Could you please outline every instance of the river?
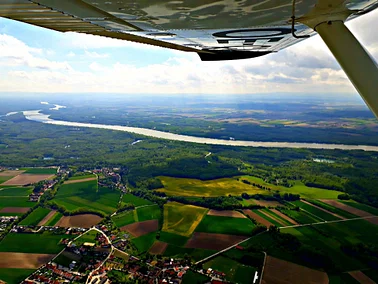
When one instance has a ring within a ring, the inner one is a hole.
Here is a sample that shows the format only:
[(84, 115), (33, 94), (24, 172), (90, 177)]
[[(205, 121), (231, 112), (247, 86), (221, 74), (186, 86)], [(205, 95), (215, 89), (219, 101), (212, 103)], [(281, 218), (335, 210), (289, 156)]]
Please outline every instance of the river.
[(94, 128), (121, 131), (157, 138), (171, 140), (203, 144), (216, 145), (236, 146), (255, 147), (284, 148), (297, 148), (320, 149), (331, 149), (354, 150), (361, 150), (378, 152), (378, 146), (357, 145), (310, 143), (284, 142), (268, 142), (250, 141), (228, 140), (216, 139), (183, 135), (143, 128), (115, 125), (97, 124), (65, 121), (49, 119), (49, 115), (44, 114), (39, 110), (35, 110), (31, 111), (23, 111), (24, 116), (29, 120), (49, 124), (75, 127)]

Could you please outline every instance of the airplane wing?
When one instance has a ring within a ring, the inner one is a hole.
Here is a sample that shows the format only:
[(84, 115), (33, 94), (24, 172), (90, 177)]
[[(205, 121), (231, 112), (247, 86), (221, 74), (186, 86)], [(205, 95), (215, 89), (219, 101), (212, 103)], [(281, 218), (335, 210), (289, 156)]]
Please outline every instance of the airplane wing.
[[(301, 41), (305, 37), (315, 34), (314, 30), (303, 24), (297, 22), (292, 28), (293, 0), (268, 0), (264, 1), (252, 0), (235, 1), (231, 0), (193, 0), (175, 1), (153, 0), (120, 0), (116, 1), (104, 0), (0, 0), (0, 16), (11, 19), (62, 32), (74, 32), (90, 34), (114, 38), (179, 50), (198, 53), (202, 60), (227, 60), (245, 58), (251, 58), (277, 51)], [(295, 2), (295, 17), (299, 18), (309, 13), (319, 1), (313, 0)], [(366, 12), (378, 1), (361, 1), (353, 1), (349, 9), (355, 10), (355, 14)], [(295, 38), (293, 34), (303, 38)]]
[(202, 60), (207, 61), (253, 58), (281, 50), (317, 33), (319, 33), (367, 104), (378, 117), (378, 100), (376, 92), (378, 88), (378, 69), (375, 62), (343, 24), (346, 21), (367, 13), (378, 7), (378, 0), (0, 0), (0, 16), (38, 26), (62, 32), (77, 32), (120, 39), (184, 51), (198, 53)]

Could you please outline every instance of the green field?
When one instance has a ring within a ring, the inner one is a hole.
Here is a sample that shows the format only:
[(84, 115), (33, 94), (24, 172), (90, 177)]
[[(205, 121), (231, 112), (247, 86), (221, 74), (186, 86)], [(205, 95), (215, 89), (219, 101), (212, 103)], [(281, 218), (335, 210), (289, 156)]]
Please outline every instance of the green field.
[(329, 211), (337, 214), (341, 216), (342, 217), (349, 219), (359, 217), (351, 213), (345, 211), (341, 209), (337, 208), (325, 203), (318, 200), (307, 200), (307, 201), (316, 205)]
[(136, 209), (138, 218), (138, 220), (136, 221), (140, 222), (144, 221), (157, 219), (160, 220), (161, 218), (162, 213), (161, 210), (158, 205), (154, 205), (150, 206), (143, 207)]
[(6, 268), (0, 268), (0, 280), (4, 281), (8, 284), (18, 284), (35, 271), (34, 269), (24, 269)]
[(178, 246), (185, 246), (185, 245), (189, 239), (188, 237), (183, 236), (167, 232), (163, 231), (160, 232), (160, 237), (159, 241), (161, 241)]
[(15, 176), (0, 176), (0, 184), (14, 177)]
[(64, 245), (59, 245), (59, 241), (63, 238), (71, 238), (74, 236), (66, 235), (56, 235), (46, 232), (41, 234), (35, 233), (36, 234), (28, 233), (11, 233), (7, 234), (5, 238), (0, 242), (0, 252), (15, 252), (30, 253), (53, 254), (60, 252), (64, 247)]
[(92, 174), (84, 174), (82, 175), (74, 175), (74, 176), (69, 178), (68, 181), (77, 180), (85, 179), (90, 178), (96, 178), (96, 175)]
[(164, 205), (164, 216), (163, 231), (164, 231), (184, 236), (190, 236), (196, 228), (201, 221), (205, 214), (207, 213), (208, 209), (200, 207), (189, 205), (185, 205), (175, 202), (171, 202)]
[(161, 176), (159, 177), (163, 184), (165, 188), (157, 190), (165, 193), (169, 196), (182, 196), (205, 197), (213, 197), (230, 195), (240, 195), (245, 192), (249, 194), (268, 194), (268, 192), (244, 183), (240, 181), (239, 182), (237, 177), (231, 178), (225, 178), (217, 179), (206, 181), (195, 179), (181, 178), (177, 178)]
[(45, 224), (44, 226), (54, 226), (63, 216), (60, 212), (56, 212)]
[(358, 209), (365, 211), (372, 214), (373, 215), (377, 215), (378, 217), (378, 208), (375, 208), (371, 206), (363, 204), (353, 201), (339, 201), (345, 204), (355, 208)]
[(112, 220), (118, 228), (137, 222), (135, 217), (137, 217), (135, 209), (131, 211), (128, 211), (120, 213), (112, 217), (111, 216)]
[(156, 232), (153, 232), (139, 237), (137, 238), (131, 239), (132, 244), (135, 245), (135, 246), (140, 253), (147, 251), (148, 251), (156, 239)]
[(314, 216), (309, 214), (302, 210), (300, 211), (285, 209), (284, 209), (280, 211), (296, 221), (301, 224), (308, 224), (313, 223), (322, 222), (323, 220)]
[(341, 273), (339, 274), (328, 274), (329, 280), (329, 284), (358, 284), (359, 282), (352, 277), (352, 276), (347, 273)]
[(9, 196), (15, 197), (13, 196), (23, 197), (27, 197), (32, 193), (33, 189), (32, 187), (0, 187), (0, 196), (4, 196), (11, 197)]
[(51, 168), (29, 168), (23, 173), (26, 174), (32, 174), (45, 175), (50, 174), (52, 175), (57, 173), (57, 169)]
[(226, 274), (226, 280), (230, 281), (233, 283), (250, 284), (254, 276), (256, 269), (252, 267), (243, 265), (229, 258), (223, 256), (219, 256), (202, 265), (206, 269), (211, 268), (214, 270), (220, 271)]
[(255, 194), (263, 194), (268, 195), (271, 191), (263, 190), (252, 185), (243, 183), (242, 180), (247, 180), (253, 183), (267, 187), (273, 190), (277, 190), (282, 194), (287, 193), (300, 194), (301, 197), (317, 199), (337, 199), (337, 196), (343, 192), (322, 189), (318, 188), (308, 187), (298, 181), (293, 187), (289, 188), (275, 185), (267, 183), (260, 178), (251, 176), (244, 176), (229, 178), (224, 178), (205, 181), (195, 179), (167, 177), (165, 176), (161, 176), (158, 178), (162, 181), (164, 188), (158, 190), (159, 192), (163, 192), (170, 196), (217, 197), (215, 196), (237, 195), (241, 195), (242, 193)]
[(166, 256), (176, 258), (183, 258), (186, 256), (190, 256), (193, 260), (198, 261), (203, 259), (216, 253), (218, 251), (201, 249), (189, 248), (181, 247), (169, 244), (167, 248), (163, 255)]
[(154, 204), (150, 201), (145, 199), (140, 198), (129, 193), (125, 194), (123, 196), (122, 202), (124, 203), (128, 203), (132, 204), (136, 207), (146, 205), (150, 205)]
[(36, 226), (51, 210), (45, 208), (39, 207), (32, 212), (24, 219), (19, 223), (19, 225), (30, 226)]
[(199, 273), (188, 270), (183, 277), (183, 284), (202, 284), (210, 282), (211, 278), (207, 276)]
[(224, 234), (241, 235), (251, 235), (252, 230), (255, 226), (250, 219), (246, 218), (240, 218), (226, 217), (214, 216), (206, 215), (201, 222), (197, 227), (195, 231), (199, 232), (214, 233)]
[[(261, 210), (251, 210), (255, 213), (260, 216), (274, 225), (278, 227), (280, 227), (283, 225), (281, 224), (275, 220), (269, 217), (261, 212), (259, 211)], [(270, 210), (269, 213), (271, 213)]]
[(79, 246), (86, 242), (92, 243), (96, 243), (97, 242), (96, 239), (97, 235), (100, 234), (98, 231), (94, 230), (90, 230), (85, 233), (86, 234), (81, 235), (78, 239), (75, 240), (75, 244), (78, 246)]
[(336, 217), (333, 215), (323, 211), (317, 208), (305, 203), (301, 201), (293, 201), (295, 202), (290, 202), (290, 203), (295, 205), (306, 211), (311, 213), (323, 220), (327, 221), (340, 220), (340, 218)]
[(59, 205), (64, 207), (69, 212), (75, 211), (80, 208), (83, 208), (101, 212), (105, 215), (112, 213), (116, 210), (119, 199), (120, 193), (119, 191), (114, 190), (104, 187), (100, 187), (98, 188), (96, 179), (91, 181), (69, 184), (64, 184), (60, 186), (58, 191), (53, 201)]
[(300, 194), (301, 198), (320, 199), (337, 199), (338, 195), (343, 193), (338, 191), (332, 190), (328, 190), (319, 188), (309, 187), (305, 186), (302, 182), (297, 182), (294, 186), (289, 188), (275, 185), (268, 183), (264, 181), (260, 178), (251, 176), (243, 176), (242, 178), (254, 183), (259, 184), (263, 186), (271, 188), (273, 190), (278, 190), (280, 194), (289, 193), (296, 194)]
[(19, 197), (21, 196), (13, 197), (7, 197), (4, 196), (0, 197), (0, 209), (7, 207), (29, 207), (27, 208), (34, 207), (37, 203), (35, 202), (30, 202), (28, 201), (28, 197)]

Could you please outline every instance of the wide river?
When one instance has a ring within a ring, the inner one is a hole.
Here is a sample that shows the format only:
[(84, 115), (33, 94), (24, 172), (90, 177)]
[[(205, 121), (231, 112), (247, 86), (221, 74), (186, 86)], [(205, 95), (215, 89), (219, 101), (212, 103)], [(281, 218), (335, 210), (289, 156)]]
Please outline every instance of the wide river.
[(104, 129), (128, 132), (147, 136), (157, 138), (187, 142), (205, 144), (234, 146), (257, 147), (282, 148), (297, 148), (320, 149), (331, 149), (354, 150), (361, 150), (378, 152), (378, 146), (355, 145), (335, 144), (311, 143), (281, 142), (266, 142), (250, 141), (228, 140), (216, 139), (183, 135), (143, 128), (132, 127), (116, 125), (97, 124), (65, 121), (49, 119), (49, 115), (44, 114), (39, 110), (34, 110), (32, 111), (23, 111), (24, 116), (29, 120), (49, 124), (66, 126), (79, 127)]

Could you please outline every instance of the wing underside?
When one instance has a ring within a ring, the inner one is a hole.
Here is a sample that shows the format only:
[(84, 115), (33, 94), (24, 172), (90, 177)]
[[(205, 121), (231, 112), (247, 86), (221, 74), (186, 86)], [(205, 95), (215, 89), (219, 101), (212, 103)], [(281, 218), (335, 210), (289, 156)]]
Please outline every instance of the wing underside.
[[(0, 0), (0, 16), (38, 26), (62, 32), (77, 32), (120, 39), (184, 51), (199, 53), (202, 60), (225, 60), (251, 58), (278, 51), (302, 40), (293, 36), (293, 32), (298, 37), (315, 35), (314, 30), (298, 22), (292, 28), (293, 0), (268, 0), (264, 1), (252, 0), (237, 1), (227, 0), (186, 0), (182, 1), (142, 0), (138, 1), (126, 0), (111, 1), (107, 0), (37, 0), (33, 1), (25, 0)], [(377, 0), (371, 1), (341, 1), (355, 12), (351, 16), (366, 12), (377, 4)], [(298, 1), (294, 5), (294, 13), (296, 17), (302, 17), (310, 12), (317, 5), (317, 0)]]

